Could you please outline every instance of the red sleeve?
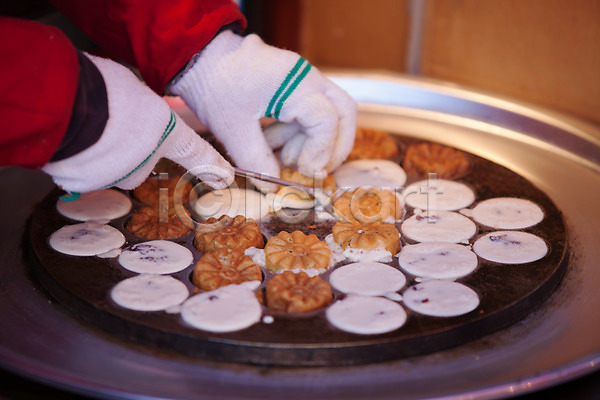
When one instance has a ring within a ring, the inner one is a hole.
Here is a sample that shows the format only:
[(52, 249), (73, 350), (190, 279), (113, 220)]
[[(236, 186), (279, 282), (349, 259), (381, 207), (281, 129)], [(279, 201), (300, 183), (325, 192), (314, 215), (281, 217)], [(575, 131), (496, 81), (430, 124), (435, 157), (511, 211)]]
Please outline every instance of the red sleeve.
[(49, 0), (55, 7), (88, 35), (94, 41), (117, 57), (138, 68), (145, 81), (155, 92), (162, 94), (169, 81), (187, 64), (191, 57), (203, 48), (218, 32), (225, 25), (236, 23), (244, 30), (247, 22), (236, 4), (228, 0)]
[(0, 64), (0, 165), (18, 165), (30, 168), (39, 168), (49, 160), (59, 145), (68, 127), (77, 90), (79, 69), (77, 53), (70, 41), (58, 29), (34, 22), (0, 17), (0, 52), (3, 60)]

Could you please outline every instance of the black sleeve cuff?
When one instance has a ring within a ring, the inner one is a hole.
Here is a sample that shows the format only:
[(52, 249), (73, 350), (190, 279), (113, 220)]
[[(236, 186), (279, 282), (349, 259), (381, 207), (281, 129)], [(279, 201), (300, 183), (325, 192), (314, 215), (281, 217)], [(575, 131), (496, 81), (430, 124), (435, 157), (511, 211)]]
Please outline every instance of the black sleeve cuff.
[(50, 161), (58, 161), (72, 156), (84, 150), (92, 145), (100, 138), (108, 120), (108, 102), (106, 88), (102, 75), (95, 65), (82, 53), (78, 52), (80, 68), (78, 86), (71, 119), (67, 130), (57, 150)]

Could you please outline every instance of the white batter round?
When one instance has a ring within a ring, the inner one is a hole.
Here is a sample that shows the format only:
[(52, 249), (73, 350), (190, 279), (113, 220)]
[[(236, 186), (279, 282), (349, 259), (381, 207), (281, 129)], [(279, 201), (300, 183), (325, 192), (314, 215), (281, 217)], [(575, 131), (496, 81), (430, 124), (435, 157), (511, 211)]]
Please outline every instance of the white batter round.
[(72, 225), (66, 225), (55, 232), (50, 236), (49, 243), (52, 248), (61, 253), (78, 256), (91, 256), (105, 253), (121, 247), (125, 242), (125, 238), (121, 232), (112, 226), (106, 225), (91, 221)]
[(439, 179), (422, 180), (409, 185), (403, 192), (402, 197), (407, 205), (417, 209), (426, 210), (442, 210), (451, 211), (460, 209), (468, 206), (474, 202), (475, 198), (475, 194), (470, 187), (462, 183), (449, 180)]
[(494, 198), (482, 201), (473, 208), (472, 213), (474, 219), (481, 224), (497, 229), (523, 229), (535, 225), (543, 220), (544, 216), (544, 212), (538, 205), (531, 201), (525, 199), (504, 197), (502, 198)]
[(213, 217), (218, 218), (223, 215), (227, 215), (233, 218), (238, 215), (242, 215), (247, 218), (251, 218), (258, 221), (269, 213), (269, 206), (267, 198), (262, 194), (254, 190), (234, 188), (226, 188), (228, 189), (215, 190), (208, 193), (199, 198), (193, 205), (194, 210), (202, 217), (207, 218)]
[(119, 257), (119, 262), (124, 268), (138, 273), (171, 274), (183, 270), (193, 262), (193, 255), (191, 251), (185, 247), (174, 242), (166, 240), (154, 240), (133, 245), (124, 250)]
[(142, 274), (126, 279), (118, 283), (111, 291), (111, 297), (113, 301), (122, 307), (138, 311), (161, 311), (180, 304), (185, 301), (189, 294), (187, 287), (180, 281), (170, 276), (154, 274)]
[(385, 298), (359, 295), (350, 295), (345, 298), (336, 302), (327, 309), (326, 316), (329, 322), (340, 330), (358, 334), (378, 334), (393, 331), (403, 326), (406, 321), (407, 315), (402, 306), (395, 302)]
[(333, 172), (338, 187), (346, 189), (347, 188), (353, 189), (361, 187), (371, 187), (391, 189), (401, 189), (406, 181), (406, 173), (397, 163), (387, 160), (375, 159), (377, 160), (367, 159), (362, 160), (355, 160), (344, 163)]
[(485, 235), (476, 240), (473, 245), (473, 249), (477, 255), (488, 260), (506, 264), (519, 264), (531, 262), (541, 259), (547, 254), (548, 250), (546, 242), (539, 237), (530, 233), (518, 231), (496, 231)]
[(124, 194), (116, 190), (110, 189), (105, 189), (81, 194), (77, 200), (70, 201), (66, 201), (59, 199), (56, 206), (58, 211), (63, 215), (69, 218), (79, 221), (87, 221), (91, 220), (105, 222), (118, 218), (125, 215), (131, 210), (132, 204), (130, 199)]
[(414, 215), (403, 222), (401, 228), (402, 234), (409, 238), (419, 242), (448, 242), (455, 243), (466, 242), (476, 233), (477, 229), (475, 223), (468, 218), (455, 212), (443, 211), (430, 211)]
[(412, 310), (418, 313), (430, 316), (441, 317), (451, 317), (466, 314), (477, 308), (479, 304), (479, 297), (474, 290), (460, 283), (451, 281), (439, 280), (429, 280), (407, 288), (403, 293), (404, 304)]
[(262, 311), (261, 306), (255, 296), (254, 292), (244, 285), (228, 285), (212, 291), (199, 294), (192, 297), (183, 304), (181, 311), (181, 315), (184, 321), (196, 328), (213, 332), (229, 332), (244, 329), (260, 321), (262, 316)]
[(371, 296), (381, 296), (398, 291), (406, 284), (406, 277), (397, 269), (388, 265), (376, 262), (360, 262), (345, 265), (338, 268), (330, 274), (329, 282), (333, 287), (342, 292)]
[(478, 262), (477, 255), (466, 246), (454, 243), (442, 242), (425, 242), (412, 245), (405, 245), (402, 249), (398, 256), (400, 267), (409, 273), (417, 277), (429, 279), (454, 279), (466, 276), (471, 273), (477, 268)]

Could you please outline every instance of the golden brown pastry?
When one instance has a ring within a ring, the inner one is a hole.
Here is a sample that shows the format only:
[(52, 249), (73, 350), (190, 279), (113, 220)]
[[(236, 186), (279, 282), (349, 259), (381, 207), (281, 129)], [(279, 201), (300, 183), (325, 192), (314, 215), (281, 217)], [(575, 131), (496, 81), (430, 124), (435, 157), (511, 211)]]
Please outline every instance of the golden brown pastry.
[(300, 231), (295, 231), (291, 233), (282, 231), (278, 234), (270, 238), (264, 248), (266, 265), (266, 268), (272, 271), (276, 271), (284, 269), (324, 269), (328, 268), (331, 256), (331, 251), (325, 242), (319, 240), (317, 236), (313, 234), (307, 235)]
[(319, 309), (331, 302), (333, 295), (330, 285), (318, 276), (310, 277), (304, 272), (295, 273), (291, 271), (287, 271), (278, 274), (267, 282), (266, 287), (266, 305), (272, 310), (276, 312), (302, 313)]
[(219, 218), (210, 218), (206, 221), (197, 225), (193, 243), (196, 249), (205, 253), (214, 251), (220, 248), (228, 248), (243, 251), (249, 247), (264, 248), (264, 240), (258, 224), (252, 219), (239, 215), (233, 218), (224, 214)]
[[(183, 177), (177, 176), (165, 179), (161, 179), (161, 177), (153, 177), (149, 178), (133, 190), (133, 196), (141, 202), (147, 205), (157, 205), (163, 199), (169, 203), (167, 204), (173, 204), (175, 198), (179, 203), (187, 203), (189, 200), (189, 195), (193, 185), (188, 181), (183, 181)], [(162, 197), (161, 193), (166, 193), (165, 197)], [(161, 189), (167, 189), (165, 190), (161, 191)]]
[(336, 191), (336, 186), (335, 179), (333, 175), (329, 174), (323, 179), (314, 179), (313, 177), (309, 177), (302, 174), (298, 171), (290, 168), (282, 168), (280, 175), (282, 179), (298, 183), (307, 186), (312, 187), (321, 188), (332, 193)]
[(424, 143), (413, 144), (408, 147), (403, 162), (403, 167), (409, 175), (425, 177), (430, 173), (436, 173), (438, 178), (449, 179), (454, 179), (465, 175), (469, 171), (470, 164), (464, 153), (453, 148), (434, 143), (422, 142)]
[(220, 248), (213, 252), (207, 253), (196, 263), (192, 277), (192, 282), (198, 287), (206, 291), (214, 290), (220, 287), (232, 284), (238, 284), (248, 281), (262, 281), (262, 272), (259, 266), (248, 256), (241, 251), (224, 248)]
[(168, 207), (159, 209), (156, 205), (141, 208), (135, 211), (132, 217), (126, 225), (126, 230), (136, 236), (148, 239), (172, 239), (184, 236), (192, 232), (193, 226), (189, 212), (182, 207)]
[(357, 126), (354, 145), (347, 159), (349, 161), (359, 159), (392, 159), (398, 155), (399, 151), (396, 143), (389, 133), (379, 130), (370, 128), (358, 127)]
[(381, 190), (374, 188), (359, 188), (344, 193), (334, 201), (333, 206), (335, 214), (344, 221), (348, 222), (365, 223), (378, 223), (391, 222), (400, 219), (402, 215), (402, 208), (397, 197), (393, 192), (386, 190)]
[(380, 248), (384, 248), (392, 254), (396, 254), (400, 249), (400, 245), (399, 232), (393, 224), (384, 223), (378, 224), (361, 224), (342, 222), (337, 222), (332, 229), (334, 241), (344, 250), (349, 247), (355, 249), (374, 250)]

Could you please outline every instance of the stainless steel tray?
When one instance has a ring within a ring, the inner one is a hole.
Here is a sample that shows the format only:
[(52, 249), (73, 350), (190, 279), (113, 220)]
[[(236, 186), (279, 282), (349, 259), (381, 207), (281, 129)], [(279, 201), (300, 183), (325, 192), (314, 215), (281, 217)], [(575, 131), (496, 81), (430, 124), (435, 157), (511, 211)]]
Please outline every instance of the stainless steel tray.
[(74, 319), (50, 299), (31, 277), (22, 245), (27, 219), (36, 203), (53, 187), (50, 180), (42, 174), (14, 168), (0, 169), (0, 181), (6, 189), (0, 212), (0, 263), (0, 366), (28, 378), (77, 393), (112, 398), (301, 398), (471, 398), (488, 399), (526, 393), (554, 385), (597, 370), (600, 360), (600, 318), (597, 313), (600, 306), (600, 270), (596, 265), (600, 255), (597, 237), (600, 232), (600, 131), (597, 127), (557, 114), (455, 87), (396, 76), (331, 73), (331, 77), (361, 103), (358, 123), (446, 143), (484, 157), (518, 172), (547, 193), (563, 213), (568, 226), (572, 252), (569, 269), (557, 291), (537, 310), (513, 326), (463, 346), (426, 356), (358, 367), (318, 368), (268, 368), (207, 362), (161, 353), (107, 336)]

